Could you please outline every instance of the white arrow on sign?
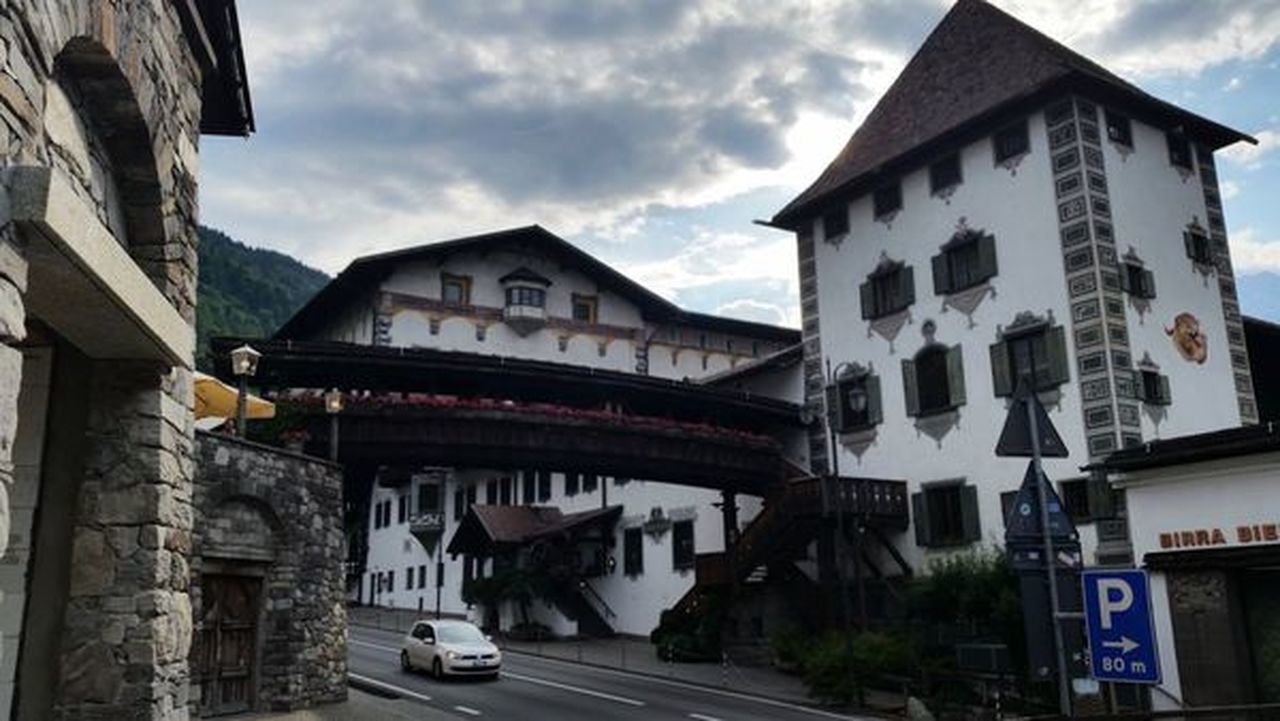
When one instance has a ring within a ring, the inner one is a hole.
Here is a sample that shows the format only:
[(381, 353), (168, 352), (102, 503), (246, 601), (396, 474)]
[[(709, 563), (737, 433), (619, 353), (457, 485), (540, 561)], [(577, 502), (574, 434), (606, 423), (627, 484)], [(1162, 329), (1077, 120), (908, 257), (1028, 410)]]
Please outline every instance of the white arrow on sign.
[(1109, 648), (1120, 649), (1122, 654), (1126, 654), (1140, 646), (1139, 643), (1123, 635), (1119, 641), (1104, 641), (1101, 645), (1105, 648)]

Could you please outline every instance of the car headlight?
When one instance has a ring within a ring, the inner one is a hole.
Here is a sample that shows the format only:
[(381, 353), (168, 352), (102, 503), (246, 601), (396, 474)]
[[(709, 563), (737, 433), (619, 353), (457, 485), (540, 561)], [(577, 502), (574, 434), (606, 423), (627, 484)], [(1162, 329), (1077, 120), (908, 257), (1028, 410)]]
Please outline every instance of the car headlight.
[(445, 655), (446, 659), (451, 660), (455, 660), (458, 655), (455, 651), (449, 650), (451, 651), (446, 651)]

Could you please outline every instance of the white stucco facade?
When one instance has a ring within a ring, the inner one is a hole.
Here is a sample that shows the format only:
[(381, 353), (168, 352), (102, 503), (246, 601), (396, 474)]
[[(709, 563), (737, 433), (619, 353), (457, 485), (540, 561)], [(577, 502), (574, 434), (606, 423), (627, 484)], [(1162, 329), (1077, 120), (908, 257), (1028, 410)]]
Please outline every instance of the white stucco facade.
[[(990, 346), (1024, 313), (1065, 330), (1067, 381), (1040, 394), (1071, 457), (1044, 461), (1047, 475), (1058, 482), (1085, 477), (1080, 468), (1098, 455), (1097, 436), (1082, 398), (1081, 357), (1106, 350), (1111, 368), (1100, 376), (1109, 400), (1102, 418), (1109, 419), (1115, 444), (1204, 431), (1241, 425), (1217, 271), (1202, 272), (1187, 255), (1182, 236), (1189, 224), (1206, 219), (1205, 189), (1197, 171), (1184, 172), (1170, 163), (1164, 132), (1134, 118), (1132, 147), (1122, 148), (1102, 137), (1101, 167), (1076, 164), (1105, 180), (1085, 219), (1112, 227), (1116, 257), (1133, 251), (1155, 278), (1156, 297), (1148, 300), (1122, 294), (1124, 308), (1093, 305), (1109, 329), (1097, 349), (1078, 347), (1090, 308), (1069, 286), (1060, 227), (1062, 194), (1055, 191), (1060, 147), (1052, 148), (1044, 109), (1027, 114), (1029, 150), (1010, 163), (996, 163), (990, 134), (957, 147), (963, 182), (944, 193), (932, 193), (927, 164), (900, 175), (902, 208), (888, 218), (874, 219), (872, 192), (847, 201), (848, 233), (827, 239), (822, 216), (800, 228), (803, 290), (805, 244), (812, 243), (817, 304), (803, 303), (807, 362), (813, 377), (815, 349), (822, 369), (854, 363), (878, 376), (883, 418), (871, 431), (841, 437), (840, 474), (907, 480), (912, 494), (933, 483), (960, 480), (976, 488), (981, 533), (978, 541), (923, 548), (907, 533), (898, 538), (899, 549), (914, 567), (925, 569), (933, 558), (974, 546), (1002, 546), (1004, 529), (1001, 495), (1019, 488), (1027, 460), (996, 458), (994, 450), (1007, 413), (1008, 399), (995, 395)], [(961, 348), (965, 400), (957, 409), (928, 417), (908, 415), (902, 363), (932, 343)], [(993, 235), (999, 272), (985, 283), (956, 295), (935, 294), (930, 261), (960, 229)], [(905, 311), (881, 320), (863, 320), (860, 287), (885, 260), (903, 263), (913, 271), (915, 299)], [(1173, 403), (1159, 405), (1120, 395), (1130, 374), (1142, 368), (1156, 369), (1167, 378)], [(1183, 312), (1196, 316), (1209, 353), (1202, 364), (1182, 358), (1166, 331)], [(1093, 563), (1096, 540), (1092, 524), (1080, 524), (1086, 562)], [(1103, 274), (1116, 269), (1100, 240), (1094, 262)], [(1140, 425), (1116, 426), (1128, 411), (1120, 405), (1139, 409)], [(826, 380), (810, 377), (809, 404), (821, 401), (813, 391)], [(1092, 103), (1081, 100), (1080, 128)]]

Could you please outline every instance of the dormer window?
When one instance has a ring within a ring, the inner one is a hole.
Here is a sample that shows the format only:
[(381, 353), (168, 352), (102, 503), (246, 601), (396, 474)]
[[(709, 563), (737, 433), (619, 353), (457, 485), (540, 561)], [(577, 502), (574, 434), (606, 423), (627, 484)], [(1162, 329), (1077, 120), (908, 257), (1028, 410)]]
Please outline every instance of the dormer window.
[(932, 194), (943, 193), (962, 183), (962, 174), (959, 154), (952, 154), (932, 164), (929, 170), (931, 189)]
[(1133, 142), (1131, 122), (1129, 118), (1114, 111), (1106, 110), (1105, 117), (1108, 140), (1123, 146), (1133, 148)]
[(574, 321), (583, 323), (594, 324), (598, 322), (598, 296), (590, 295), (572, 294), (572, 317)]
[(505, 298), (504, 319), (511, 328), (521, 335), (525, 335), (545, 324), (546, 291), (551, 284), (550, 280), (526, 267), (522, 267), (498, 279), (504, 289)]
[(873, 197), (874, 219), (888, 219), (902, 209), (903, 201), (900, 181), (894, 181), (893, 183), (883, 186), (874, 191)]
[(444, 303), (454, 305), (470, 305), (471, 280), (470, 276), (458, 275), (443, 273), (441, 299)]

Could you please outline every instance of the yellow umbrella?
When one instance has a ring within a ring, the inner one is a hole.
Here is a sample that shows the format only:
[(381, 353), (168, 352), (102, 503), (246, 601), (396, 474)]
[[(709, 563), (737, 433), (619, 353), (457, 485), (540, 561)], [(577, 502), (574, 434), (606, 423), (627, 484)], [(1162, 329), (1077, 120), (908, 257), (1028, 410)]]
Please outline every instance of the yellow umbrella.
[[(199, 372), (195, 372), (195, 416), (197, 420), (204, 418), (232, 418), (236, 416), (238, 389), (212, 376)], [(274, 403), (248, 393), (246, 400), (246, 419), (268, 419), (275, 417), (275, 407)]]

